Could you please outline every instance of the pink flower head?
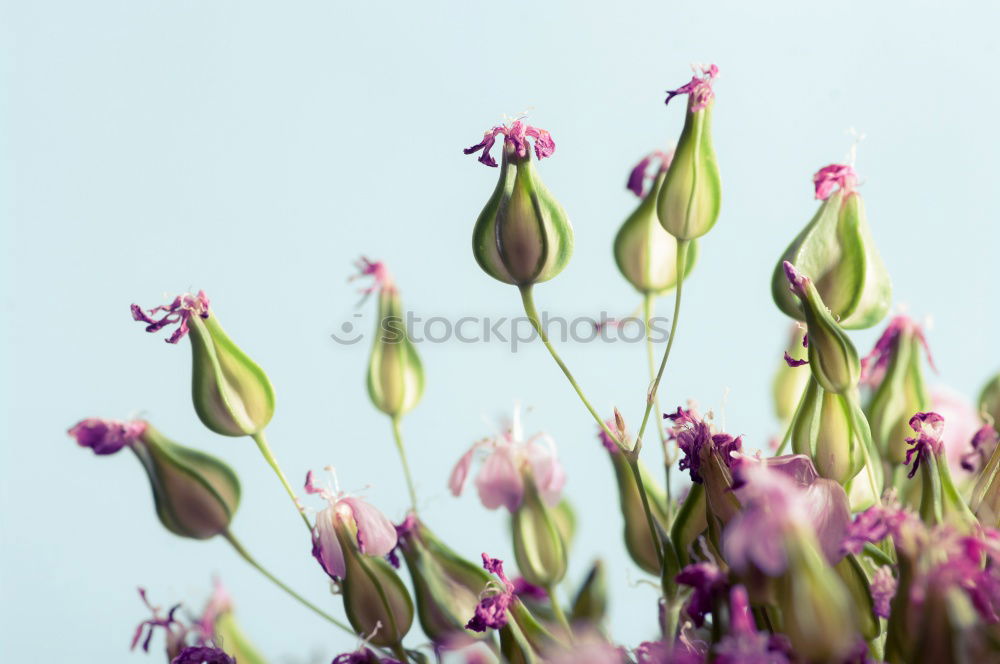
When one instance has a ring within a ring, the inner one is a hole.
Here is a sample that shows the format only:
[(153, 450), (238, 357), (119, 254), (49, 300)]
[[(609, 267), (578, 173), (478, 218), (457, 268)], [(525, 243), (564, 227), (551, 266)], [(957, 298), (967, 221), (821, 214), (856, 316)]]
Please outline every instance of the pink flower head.
[[(658, 175), (667, 171), (673, 158), (674, 153), (673, 149), (667, 152), (656, 150), (645, 156), (631, 171), (627, 183), (627, 189), (642, 199), (648, 192), (645, 182), (655, 180)], [(650, 173), (649, 165), (658, 159), (660, 166)]]
[(734, 586), (730, 593), (730, 631), (715, 647), (715, 664), (787, 664), (790, 660), (780, 648), (780, 644), (766, 633), (758, 632), (750, 610), (747, 592), (743, 586)]
[(529, 472), (545, 504), (553, 506), (559, 502), (566, 477), (558, 458), (554, 442), (548, 434), (538, 433), (525, 440), (520, 421), (520, 409), (515, 407), (511, 424), (501, 435), (476, 442), (461, 457), (451, 472), (448, 485), (453, 495), (458, 496), (462, 493), (472, 464), (478, 454), (485, 454), (475, 481), (480, 499), (487, 509), (496, 509), (502, 505), (512, 513), (518, 509), (523, 499), (525, 490), (524, 477)]
[(528, 156), (529, 143), (527, 137), (534, 138), (534, 153), (539, 160), (549, 157), (554, 153), (555, 145), (548, 131), (525, 124), (520, 118), (509, 125), (498, 125), (484, 133), (483, 141), (462, 151), (467, 155), (482, 151), (478, 161), (490, 167), (497, 167), (497, 163), (490, 154), (498, 135), (504, 135), (505, 146), (509, 146), (517, 156), (522, 159)]
[(503, 562), (498, 559), (491, 558), (484, 552), (482, 556), (484, 569), (493, 574), (499, 579), (500, 583), (491, 580), (481, 594), (474, 615), (467, 624), (465, 628), (478, 632), (485, 632), (487, 628), (499, 629), (507, 624), (507, 609), (516, 600), (514, 584), (508, 579), (503, 570)]
[(701, 418), (694, 408), (683, 409), (678, 406), (676, 412), (664, 414), (664, 419), (670, 419), (673, 423), (668, 432), (669, 439), (676, 441), (683, 455), (677, 467), (682, 470), (689, 470), (692, 481), (699, 484), (704, 481), (700, 474), (702, 449), (708, 447), (713, 449), (730, 468), (735, 462), (733, 453), (742, 451), (742, 438), (723, 433), (716, 433), (708, 422)]
[(348, 278), (349, 282), (357, 279), (371, 277), (372, 281), (368, 286), (361, 289), (361, 293), (368, 295), (376, 291), (394, 290), (395, 288), (393, 277), (384, 263), (380, 261), (373, 261), (362, 255), (355, 263), (358, 273)]
[(962, 455), (961, 464), (962, 468), (969, 472), (977, 472), (981, 466), (992, 453), (1000, 439), (997, 432), (994, 427), (988, 424), (983, 424), (981, 428), (977, 430), (970, 441), (971, 451)]
[[(694, 67), (696, 73), (688, 83), (674, 90), (669, 91), (664, 104), (668, 104), (676, 96), (687, 94), (690, 95), (690, 112), (694, 113), (706, 108), (715, 96), (712, 87), (714, 79), (719, 76), (719, 68), (713, 64), (706, 67)], [(697, 74), (697, 70), (701, 70), (701, 78)]]
[(875, 344), (871, 352), (861, 360), (861, 383), (874, 387), (881, 383), (887, 366), (897, 349), (903, 334), (912, 334), (922, 346), (932, 369), (936, 370), (931, 353), (921, 326), (906, 315), (897, 315), (890, 322)]
[[(133, 319), (147, 324), (146, 331), (154, 333), (169, 325), (178, 324), (178, 328), (166, 339), (167, 343), (176, 344), (189, 332), (188, 322), (192, 315), (196, 315), (204, 319), (208, 318), (210, 314), (209, 300), (204, 291), (199, 291), (196, 295), (189, 293), (185, 293), (176, 297), (170, 305), (161, 305), (145, 311), (136, 304), (131, 304), (131, 311)], [(164, 314), (157, 321), (154, 317), (160, 313)]]
[(870, 589), (874, 607), (874, 613), (878, 616), (884, 618), (889, 618), (890, 614), (890, 605), (897, 589), (897, 581), (893, 574), (890, 566), (884, 565), (875, 570), (870, 585)]
[(213, 592), (200, 617), (194, 626), (203, 641), (207, 642), (215, 639), (215, 627), (219, 618), (224, 614), (232, 611), (232, 600), (230, 594), (219, 579), (215, 578), (213, 582)]
[(141, 420), (123, 421), (95, 418), (88, 418), (79, 422), (68, 430), (68, 434), (76, 439), (79, 446), (91, 448), (96, 455), (108, 455), (116, 453), (124, 447), (132, 444), (146, 431), (147, 423)]
[(389, 554), (395, 547), (398, 541), (396, 528), (380, 511), (361, 499), (347, 495), (338, 489), (332, 467), (326, 467), (333, 477), (333, 488), (317, 487), (314, 472), (308, 471), (304, 490), (309, 494), (317, 494), (329, 504), (317, 513), (313, 532), (313, 555), (330, 577), (336, 580), (343, 578), (346, 572), (344, 554), (337, 536), (337, 528), (354, 523), (356, 530), (356, 539), (359, 551), (363, 554), (380, 557)]
[(918, 470), (921, 460), (926, 460), (929, 455), (940, 455), (943, 450), (942, 436), (944, 428), (944, 417), (935, 412), (918, 412), (910, 418), (909, 425), (917, 435), (905, 440), (913, 446), (906, 451), (905, 464), (909, 465), (914, 456), (916, 457), (907, 478), (912, 478)]
[(835, 188), (839, 187), (846, 195), (854, 190), (858, 180), (856, 172), (852, 166), (844, 164), (832, 164), (822, 168), (814, 174), (813, 179), (815, 190), (815, 198), (819, 200), (827, 200), (834, 192)]
[(858, 514), (848, 528), (842, 547), (842, 552), (856, 555), (860, 554), (867, 543), (875, 544), (890, 536), (897, 538), (903, 535), (907, 524), (920, 523), (918, 517), (901, 506), (894, 496), (890, 496), (883, 504), (877, 504)]

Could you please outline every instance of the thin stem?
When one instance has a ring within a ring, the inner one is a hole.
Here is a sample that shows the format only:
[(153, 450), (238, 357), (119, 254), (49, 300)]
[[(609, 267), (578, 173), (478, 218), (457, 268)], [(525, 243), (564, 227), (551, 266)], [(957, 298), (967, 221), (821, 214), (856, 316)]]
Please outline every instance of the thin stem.
[(675, 339), (682, 295), (682, 287), (684, 282), (685, 260), (690, 240), (678, 240), (676, 258), (678, 280), (675, 295), (675, 300), (670, 332), (666, 347), (653, 384), (647, 396), (647, 402), (643, 418), (636, 438), (635, 447), (637, 451), (641, 448), (643, 435), (656, 399), (659, 386)]
[(263, 430), (251, 436), (256, 443), (259, 449), (267, 462), (275, 472), (296, 508), (297, 512), (302, 519), (310, 534), (312, 533), (312, 527), (308, 518), (302, 510), (299, 500), (277, 462), (268, 444)]
[(550, 601), (550, 604), (556, 619), (566, 632), (571, 642), (573, 641), (573, 630), (552, 586), (547, 586), (545, 589)]
[(403, 469), (407, 485), (413, 513), (417, 514), (417, 496), (413, 479), (408, 462), (402, 437), (400, 417), (394, 415), (391, 419), (394, 439)]
[[(650, 381), (655, 380), (656, 370), (654, 345), (650, 333), (655, 305), (655, 295), (651, 292), (645, 292), (643, 299), (643, 311), (645, 323), (645, 335), (649, 376)], [(664, 508), (666, 515), (666, 522), (670, 523), (672, 516), (671, 469), (673, 460), (667, 448), (668, 440), (662, 419), (657, 416), (656, 421), (664, 458), (665, 500)], [(655, 396), (655, 406), (658, 413), (662, 412), (658, 396)]]
[(226, 531), (221, 534), (233, 547), (238, 554), (248, 563), (273, 583), (306, 607), (332, 624), (349, 634), (356, 637), (356, 633), (350, 626), (327, 613), (301, 596), (293, 590), (260, 564), (246, 549), (238, 539), (230, 531)]
[(558, 354), (550, 342), (546, 333), (541, 325), (534, 302), (531, 284), (519, 287), (525, 311), (533, 327), (554, 360), (562, 371), (584, 405), (601, 428), (612, 440), (618, 443), (619, 447), (624, 447), (619, 435), (613, 433), (586, 397), (569, 369)]

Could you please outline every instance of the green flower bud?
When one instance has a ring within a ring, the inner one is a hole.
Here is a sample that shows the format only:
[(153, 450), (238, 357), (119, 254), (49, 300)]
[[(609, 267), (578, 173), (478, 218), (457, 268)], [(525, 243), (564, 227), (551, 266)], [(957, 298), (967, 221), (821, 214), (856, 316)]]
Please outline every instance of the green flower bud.
[(802, 309), (807, 326), (809, 363), (813, 375), (824, 390), (840, 394), (855, 388), (859, 382), (861, 369), (857, 351), (839, 324), (834, 320), (811, 279), (803, 275), (790, 262), (784, 262), (784, 271), (792, 291), (802, 303)]
[(112, 454), (126, 445), (133, 451), (146, 471), (152, 489), (156, 512), (162, 524), (170, 531), (180, 536), (196, 539), (206, 539), (227, 531), (240, 501), (240, 484), (237, 476), (227, 465), (218, 459), (195, 449), (182, 446), (166, 438), (144, 420), (125, 423), (89, 418), (74, 426), (69, 433), (76, 438), (79, 444), (91, 448), (98, 454)]
[(378, 290), (378, 306), (375, 339), (370, 358), (367, 381), (367, 387), (370, 399), (377, 409), (396, 419), (414, 408), (421, 398), (424, 387), (424, 375), (422, 365), (406, 329), (404, 312), (398, 290), (390, 273), (382, 262), (373, 262), (363, 257), (358, 262), (359, 276), (371, 276), (375, 280), (371, 286), (363, 290), (366, 294)]
[(532, 584), (545, 588), (551, 588), (565, 577), (567, 566), (566, 547), (552, 510), (546, 506), (540, 496), (532, 478), (528, 474), (525, 478), (524, 497), (522, 503), (512, 515), (511, 523), (514, 551), (519, 570), (525, 579)]
[(342, 582), (343, 600), (346, 614), (350, 623), (359, 634), (370, 635), (367, 639), (371, 644), (384, 647), (398, 647), (412, 626), (414, 614), (414, 605), (405, 585), (393, 569), (384, 559), (362, 554), (358, 549), (357, 538), (342, 521), (338, 521), (335, 530), (343, 554), (346, 571)]
[(786, 250), (779, 261), (772, 280), (772, 291), (775, 302), (784, 313), (798, 320), (804, 320), (799, 302), (787, 289), (783, 263), (788, 262), (813, 278), (820, 296), (843, 327), (849, 329), (869, 328), (879, 322), (887, 313), (891, 298), (891, 283), (884, 265), (876, 249), (867, 223), (862, 198), (853, 189), (856, 179), (853, 168), (843, 165), (831, 165), (819, 171), (814, 177), (817, 198), (825, 199), (816, 215)]
[(689, 99), (684, 126), (676, 147), (672, 163), (657, 197), (657, 214), (664, 229), (678, 240), (692, 240), (707, 234), (717, 221), (721, 204), (721, 180), (711, 138), (711, 116), (714, 105), (712, 81), (718, 74), (718, 68), (713, 64), (707, 69), (703, 69), (701, 78), (695, 77), (685, 86), (670, 92), (666, 101), (679, 94), (689, 94)]
[(528, 137), (534, 138), (534, 154), (539, 160), (552, 155), (556, 146), (547, 132), (527, 125), (518, 120), (508, 126), (498, 126), (487, 132), (482, 142), (466, 150), (466, 155), (483, 150), (480, 161), (489, 166), (497, 166), (489, 153), (498, 135), (504, 134), (504, 140), (499, 179), (493, 194), (479, 216), (473, 232), (473, 253), (481, 268), (489, 275), (506, 283), (526, 286), (554, 278), (568, 264), (573, 248), (573, 229), (561, 206), (548, 191), (535, 171), (528, 145)]
[[(809, 372), (789, 365), (787, 361), (782, 361), (772, 380), (772, 394), (774, 402), (776, 416), (783, 422), (788, 422), (792, 417), (809, 381)], [(795, 363), (802, 362), (806, 353), (804, 346), (804, 329), (794, 325), (786, 354)]]
[(978, 407), (981, 414), (984, 418), (990, 418), (986, 421), (996, 428), (1000, 428), (1000, 372), (983, 387), (978, 400)]
[(458, 636), (478, 639), (485, 637), (486, 633), (478, 633), (464, 628), (479, 602), (481, 591), (491, 579), (484, 569), (461, 558), (442, 542), (411, 513), (398, 530), (400, 548), (413, 583), (418, 616), (425, 634), (435, 643), (445, 643)]
[[(235, 436), (260, 434), (270, 421), (274, 411), (274, 392), (269, 380), (261, 368), (233, 343), (223, 330), (216, 316), (212, 314), (207, 296), (202, 291), (195, 295), (188, 293), (179, 296), (168, 306), (157, 307), (145, 313), (138, 305), (132, 304), (133, 319), (147, 324), (146, 331), (155, 332), (171, 324), (179, 324), (178, 329), (167, 339), (167, 343), (176, 343), (190, 331), (193, 363), (192, 390), (195, 409), (203, 424), (211, 430), (222, 435)], [(151, 318), (161, 311), (166, 312), (158, 321)]]
[(594, 563), (580, 587), (573, 602), (570, 616), (572, 624), (582, 621), (597, 625), (603, 622), (607, 612), (607, 583), (605, 567), (602, 561), (598, 559)]
[(862, 442), (861, 433), (856, 429), (850, 400), (842, 395), (823, 390), (812, 377), (792, 426), (792, 448), (795, 453), (810, 455), (820, 476), (845, 484), (863, 468), (864, 460), (860, 446)]
[[(656, 211), (656, 201), (665, 179), (670, 157), (664, 153), (656, 152), (642, 160), (633, 172), (628, 187), (639, 196), (643, 196), (643, 185), (644, 173), (651, 158), (659, 158), (663, 164), (659, 173), (655, 176), (652, 186), (633, 213), (628, 217), (616, 235), (613, 250), (617, 266), (624, 277), (639, 293), (655, 295), (663, 293), (677, 286), (677, 240), (663, 229), (659, 222)], [(684, 264), (685, 279), (693, 269), (697, 256), (697, 242), (688, 242)]]

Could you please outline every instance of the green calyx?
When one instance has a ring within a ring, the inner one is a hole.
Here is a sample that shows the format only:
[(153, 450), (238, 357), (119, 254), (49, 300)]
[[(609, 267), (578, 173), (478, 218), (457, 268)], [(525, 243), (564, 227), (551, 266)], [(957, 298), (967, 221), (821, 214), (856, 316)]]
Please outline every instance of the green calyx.
[[(626, 220), (615, 237), (613, 251), (618, 268), (625, 279), (640, 293), (659, 295), (677, 286), (678, 279), (676, 254), (679, 242), (662, 228), (656, 210), (658, 196), (667, 175), (661, 172), (655, 179), (651, 189), (636, 209)], [(691, 273), (698, 255), (697, 242), (688, 242), (685, 260), (684, 278)]]
[(263, 370), (239, 348), (234, 344), (221, 327), (216, 316), (213, 314), (204, 319), (194, 315), (190, 319), (190, 332), (193, 362), (192, 391), (195, 409), (203, 424), (211, 430), (222, 435), (233, 436), (253, 435), (263, 431), (273, 416), (275, 404), (273, 387)]
[(684, 126), (664, 181), (657, 196), (657, 214), (662, 227), (677, 240), (692, 240), (707, 234), (717, 221), (721, 206), (721, 180), (711, 137), (711, 116), (715, 102), (710, 102), (708, 106), (698, 111), (687, 113)]
[(792, 242), (778, 261), (772, 279), (772, 292), (775, 303), (787, 316), (804, 321), (802, 310), (794, 295), (789, 292), (782, 264), (787, 261), (812, 278), (823, 301), (843, 328), (860, 329), (871, 327), (883, 319), (890, 305), (892, 289), (888, 273), (875, 247), (866, 218), (863, 201), (858, 193), (838, 190), (823, 202), (814, 217)]
[(895, 466), (903, 464), (909, 445), (905, 442), (912, 432), (908, 420), (915, 413), (928, 410), (932, 404), (925, 385), (921, 363), (920, 343), (911, 329), (903, 328), (899, 333), (898, 340), (886, 366), (884, 377), (875, 392), (867, 408), (868, 419), (870, 423), (874, 442), (881, 456)]
[[(625, 455), (620, 452), (611, 452), (610, 455), (618, 487), (619, 505), (623, 520), (623, 536), (629, 555), (638, 566), (649, 574), (659, 575), (661, 570), (661, 561), (657, 558), (656, 545), (651, 535), (643, 506), (639, 488)], [(639, 466), (648, 502), (652, 510), (654, 519), (661, 530), (665, 529), (668, 521), (661, 507), (665, 503), (665, 499), (652, 477), (640, 462)]]
[(860, 379), (860, 360), (854, 346), (842, 328), (833, 317), (812, 280), (808, 278), (802, 278), (797, 291), (807, 328), (809, 366), (813, 375), (821, 387), (826, 391), (842, 394), (856, 388)]
[(505, 145), (497, 186), (477, 220), (473, 233), (473, 253), (481, 268), (492, 277), (509, 284), (524, 286), (549, 280), (563, 270), (571, 257), (574, 242), (572, 227), (563, 209), (547, 189), (536, 172), (530, 152), (523, 157), (517, 156), (512, 147)]
[(157, 514), (162, 524), (170, 531), (180, 536), (196, 539), (206, 539), (226, 531), (238, 507), (240, 498), (240, 484), (237, 476), (226, 464), (214, 457), (194, 449), (182, 446), (166, 438), (148, 424), (145, 431), (131, 448), (145, 469), (151, 485)]
[(409, 338), (399, 293), (393, 286), (382, 288), (379, 294), (377, 325), (368, 369), (367, 388), (372, 403), (381, 411), (392, 417), (398, 417), (415, 408), (423, 393), (425, 380), (422, 364), (414, 346)]
[(525, 488), (523, 502), (512, 515), (511, 522), (512, 535), (515, 557), (520, 572), (529, 583), (545, 588), (551, 588), (564, 578), (567, 568), (567, 555), (566, 546), (553, 510), (546, 506), (538, 492), (531, 475), (525, 477)]

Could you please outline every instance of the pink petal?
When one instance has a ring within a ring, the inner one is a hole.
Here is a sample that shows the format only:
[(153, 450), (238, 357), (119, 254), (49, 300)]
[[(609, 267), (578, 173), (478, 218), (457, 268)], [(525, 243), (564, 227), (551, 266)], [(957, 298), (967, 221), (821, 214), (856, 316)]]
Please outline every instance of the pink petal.
[(366, 502), (357, 498), (346, 497), (339, 500), (338, 505), (345, 505), (350, 508), (353, 517), (357, 526), (357, 541), (361, 552), (367, 555), (376, 556), (383, 556), (389, 553), (397, 544), (397, 533), (393, 524), (378, 510)]
[(336, 578), (343, 578), (346, 573), (346, 566), (342, 549), (335, 530), (336, 507), (331, 505), (318, 513), (316, 517), (316, 522), (313, 532), (313, 555), (329, 576)]
[(476, 484), (482, 504), (489, 509), (496, 509), (502, 505), (512, 512), (518, 508), (523, 498), (524, 488), (523, 481), (517, 465), (513, 449), (508, 445), (500, 445), (485, 460), (476, 479)]
[(453, 496), (459, 496), (463, 491), (476, 450), (481, 446), (481, 443), (476, 443), (465, 452), (454, 467), (449, 477), (448, 484), (450, 490)]
[[(531, 465), (533, 478), (544, 500), (548, 505), (553, 506), (559, 502), (566, 479), (565, 473), (557, 457), (554, 443), (548, 435), (542, 434), (534, 437), (525, 444), (524, 453)], [(543, 445), (536, 441), (544, 441), (548, 445)]]
[(944, 417), (946, 424), (941, 436), (950, 471), (966, 475), (967, 471), (961, 470), (961, 460), (964, 453), (968, 451), (969, 443), (981, 425), (979, 415), (970, 401), (963, 395), (950, 388), (940, 386), (931, 392), (932, 409)]
[(814, 528), (823, 553), (831, 564), (835, 564), (841, 558), (841, 547), (851, 521), (848, 497), (843, 487), (833, 480), (819, 478), (804, 491), (804, 506), (810, 521)]

